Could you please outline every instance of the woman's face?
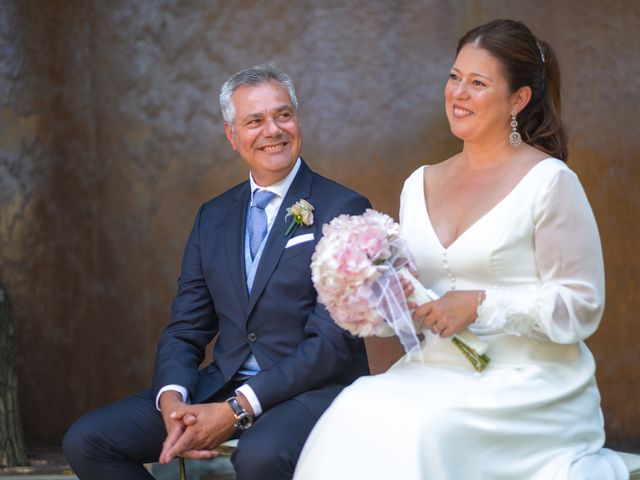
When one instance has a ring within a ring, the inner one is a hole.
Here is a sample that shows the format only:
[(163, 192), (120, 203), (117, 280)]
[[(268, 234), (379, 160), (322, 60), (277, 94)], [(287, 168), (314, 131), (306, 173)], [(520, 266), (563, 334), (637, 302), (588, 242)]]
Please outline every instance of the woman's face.
[(460, 51), (451, 70), (450, 75), (445, 87), (445, 100), (446, 112), (452, 134), (465, 141), (489, 143), (507, 142), (510, 129), (511, 113), (514, 105), (513, 96), (509, 91), (509, 87), (500, 62), (486, 50), (467, 43)]

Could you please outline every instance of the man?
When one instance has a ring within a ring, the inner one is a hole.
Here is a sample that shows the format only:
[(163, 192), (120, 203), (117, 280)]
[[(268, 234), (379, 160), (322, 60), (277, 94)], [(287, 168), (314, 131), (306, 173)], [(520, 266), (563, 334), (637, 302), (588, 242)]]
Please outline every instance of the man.
[[(219, 444), (231, 437), (239, 436), (238, 448), (232, 458), (239, 480), (290, 478), (305, 440), (318, 418), (344, 386), (369, 371), (363, 342), (338, 328), (317, 300), (310, 276), (310, 260), (324, 224), (339, 214), (361, 214), (370, 204), (364, 197), (312, 172), (300, 157), (302, 138), (297, 117), (297, 100), (291, 78), (269, 62), (234, 74), (222, 87), (220, 99), (227, 139), (250, 169), (250, 179), (201, 206), (186, 245), (181, 273), (169, 323), (159, 341), (152, 389), (96, 410), (77, 420), (64, 437), (64, 451), (80, 479), (151, 479), (141, 463), (159, 461), (165, 463), (179, 455), (188, 458), (210, 458)], [(313, 215), (291, 216), (286, 211), (301, 199), (309, 203)], [(199, 370), (207, 344), (217, 335), (213, 363)]]

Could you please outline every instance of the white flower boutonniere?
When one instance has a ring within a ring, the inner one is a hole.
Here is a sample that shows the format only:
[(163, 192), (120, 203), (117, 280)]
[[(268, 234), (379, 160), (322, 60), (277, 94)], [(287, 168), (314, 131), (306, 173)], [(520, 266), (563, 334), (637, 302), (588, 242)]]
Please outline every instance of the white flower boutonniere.
[(285, 236), (289, 235), (296, 225), (300, 225), (309, 226), (313, 224), (313, 213), (314, 207), (310, 203), (303, 199), (301, 199), (290, 207), (286, 209), (287, 215), (286, 214), (285, 219), (292, 215), (293, 219), (285, 233)]

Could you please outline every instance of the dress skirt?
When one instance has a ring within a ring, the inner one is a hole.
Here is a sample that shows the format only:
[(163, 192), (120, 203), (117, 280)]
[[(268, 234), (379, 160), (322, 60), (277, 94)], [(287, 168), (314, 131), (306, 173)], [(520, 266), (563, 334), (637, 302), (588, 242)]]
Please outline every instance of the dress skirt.
[(511, 335), (496, 335), (481, 338), (490, 345), (492, 365), (481, 373), (476, 373), (449, 340), (433, 339), (418, 358), (403, 357), (384, 374), (361, 378), (344, 390), (317, 424), (303, 449), (294, 478), (299, 480), (326, 479), (408, 480), (509, 479), (553, 480), (570, 479), (627, 479), (629, 474), (624, 462), (612, 451), (603, 448), (604, 433), (599, 394), (595, 384), (593, 357), (584, 344), (559, 345)]

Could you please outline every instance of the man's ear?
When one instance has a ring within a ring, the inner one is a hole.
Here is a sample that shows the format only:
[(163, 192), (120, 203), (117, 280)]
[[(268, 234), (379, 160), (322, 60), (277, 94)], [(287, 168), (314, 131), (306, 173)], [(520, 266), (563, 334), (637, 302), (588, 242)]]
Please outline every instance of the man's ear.
[(525, 86), (518, 89), (512, 96), (512, 111), (516, 111), (518, 113), (524, 109), (531, 100), (532, 92), (531, 88), (529, 86)]
[(225, 133), (227, 138), (230, 143), (233, 150), (237, 152), (237, 150), (233, 134), (233, 130), (228, 122), (225, 122), (224, 125)]

